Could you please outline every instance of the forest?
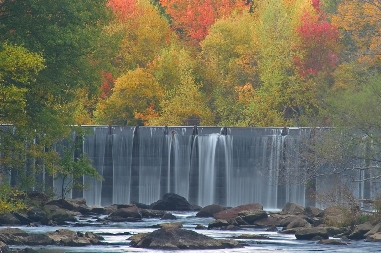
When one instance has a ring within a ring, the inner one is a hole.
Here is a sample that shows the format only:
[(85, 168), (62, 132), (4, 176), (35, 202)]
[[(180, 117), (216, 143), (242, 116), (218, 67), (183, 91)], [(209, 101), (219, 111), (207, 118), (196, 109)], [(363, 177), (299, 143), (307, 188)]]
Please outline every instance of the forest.
[(1, 127), (0, 162), (2, 171), (21, 167), (32, 158), (37, 165), (54, 171), (73, 168), (70, 164), (57, 165), (57, 154), (48, 151), (53, 144), (67, 136), (73, 126), (90, 125), (173, 125), (177, 126), (186, 125), (257, 127), (319, 126), (323, 127), (342, 126), (359, 128), (368, 134), (381, 124), (380, 106), (381, 82), (379, 71), (381, 66), (381, 0), (129, 0), (0, 0), (0, 123), (7, 127)]

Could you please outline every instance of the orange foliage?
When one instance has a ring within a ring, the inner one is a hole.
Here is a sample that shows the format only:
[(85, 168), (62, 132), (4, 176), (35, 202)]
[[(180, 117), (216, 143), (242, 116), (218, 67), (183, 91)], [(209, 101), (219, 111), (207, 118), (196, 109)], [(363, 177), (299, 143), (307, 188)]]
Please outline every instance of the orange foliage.
[(345, 34), (349, 35), (354, 40), (359, 51), (358, 61), (373, 65), (381, 62), (381, 0), (348, 0), (346, 1), (342, 1), (338, 7), (337, 14), (332, 17), (332, 22)]
[(137, 14), (137, 11), (136, 0), (109, 0), (107, 4), (112, 10), (117, 17), (118, 17), (119, 21), (125, 21), (129, 19)]
[(171, 16), (173, 23), (173, 29), (184, 32), (186, 36), (197, 41), (201, 41), (208, 33), (209, 27), (218, 19), (229, 16), (234, 10), (243, 11), (248, 11), (250, 7), (245, 0), (170, 0), (160, 0), (161, 5), (166, 8), (166, 12)]

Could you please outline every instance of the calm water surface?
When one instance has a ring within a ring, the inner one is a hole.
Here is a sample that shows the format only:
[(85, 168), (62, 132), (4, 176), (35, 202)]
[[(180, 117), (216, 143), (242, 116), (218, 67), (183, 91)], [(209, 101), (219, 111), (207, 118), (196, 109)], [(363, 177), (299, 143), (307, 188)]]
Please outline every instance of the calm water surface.
[[(86, 232), (90, 231), (95, 233), (108, 234), (103, 236), (109, 245), (82, 247), (77, 247), (37, 246), (32, 248), (39, 252), (46, 253), (81, 252), (102, 252), (106, 253), (121, 252), (137, 252), (160, 253), (166, 252), (189, 253), (193, 253), (202, 251), (202, 253), (226, 253), (236, 253), (250, 252), (267, 253), (271, 252), (288, 253), (296, 252), (300, 253), (305, 252), (340, 252), (344, 253), (371, 252), (381, 252), (381, 243), (376, 243), (361, 241), (351, 241), (346, 245), (320, 245), (313, 241), (304, 241), (296, 240), (294, 235), (281, 234), (276, 232), (271, 232), (261, 229), (248, 228), (232, 231), (208, 230), (196, 230), (197, 233), (203, 234), (218, 239), (227, 239), (244, 234), (267, 235), (270, 239), (258, 240), (240, 240), (249, 245), (239, 249), (199, 250), (178, 250), (174, 251), (162, 250), (152, 250), (133, 248), (129, 246), (129, 239), (130, 235), (122, 234), (126, 232), (133, 234), (155, 231), (151, 226), (172, 221), (164, 221), (157, 219), (145, 219), (141, 222), (127, 223), (111, 223), (103, 224), (96, 221), (97, 217), (91, 217), (86, 219), (81, 219), (80, 224), (68, 226), (44, 227), (17, 227), (29, 233), (44, 233), (63, 228), (69, 229), (75, 231)], [(196, 224), (202, 224), (206, 227), (213, 218), (199, 218), (195, 217), (196, 212), (172, 212), (177, 218), (174, 222), (182, 222), (185, 229), (195, 230)]]

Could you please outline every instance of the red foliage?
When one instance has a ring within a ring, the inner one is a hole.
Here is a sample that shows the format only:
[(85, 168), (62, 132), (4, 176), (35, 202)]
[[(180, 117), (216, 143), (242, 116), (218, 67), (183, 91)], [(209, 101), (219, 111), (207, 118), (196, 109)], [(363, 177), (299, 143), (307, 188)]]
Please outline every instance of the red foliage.
[(110, 97), (113, 91), (112, 90), (114, 86), (115, 80), (113, 77), (112, 73), (104, 71), (102, 71), (102, 83), (103, 83), (101, 87), (101, 98), (104, 99)]
[(304, 77), (310, 75), (314, 75), (322, 71), (329, 73), (334, 70), (338, 62), (338, 56), (335, 54), (338, 37), (338, 29), (326, 20), (326, 15), (320, 7), (320, 0), (312, 0), (312, 4), (317, 13), (317, 16), (306, 12), (302, 15), (301, 24), (297, 29), (297, 31), (301, 36), (302, 41), (300, 47), (305, 53), (303, 58), (301, 59), (297, 57), (294, 60), (300, 74)]
[(121, 21), (125, 21), (128, 19), (129, 19), (135, 15), (137, 10), (136, 4), (136, 0), (109, 0), (107, 4), (107, 6), (111, 8), (114, 13), (118, 18)]
[(216, 20), (230, 15), (234, 9), (240, 11), (244, 10), (248, 11), (250, 7), (245, 0), (160, 0), (161, 5), (166, 8), (166, 12), (171, 16), (173, 23), (173, 29), (184, 32), (186, 36), (197, 41), (201, 41), (208, 34), (208, 30), (210, 27)]

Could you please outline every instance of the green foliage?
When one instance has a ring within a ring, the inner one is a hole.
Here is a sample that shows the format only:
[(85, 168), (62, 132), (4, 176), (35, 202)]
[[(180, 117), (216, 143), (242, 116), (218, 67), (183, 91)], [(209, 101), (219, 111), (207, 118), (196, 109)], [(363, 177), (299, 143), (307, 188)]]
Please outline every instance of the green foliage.
[(66, 144), (62, 146), (63, 153), (62, 153), (57, 166), (54, 167), (55, 179), (59, 179), (62, 181), (61, 192), (61, 198), (64, 199), (67, 193), (69, 193), (73, 188), (80, 189), (84, 189), (86, 186), (76, 180), (78, 178), (85, 176), (93, 177), (98, 180), (102, 180), (102, 177), (98, 173), (96, 169), (91, 165), (91, 160), (87, 156), (87, 154), (82, 153), (75, 157), (76, 153), (80, 152), (85, 134), (84, 130), (78, 127), (72, 132), (76, 135), (72, 138), (69, 138)]
[(9, 187), (7, 184), (1, 184), (0, 187), (0, 214), (3, 214), (12, 212), (17, 211), (21, 211), (26, 209), (26, 205), (24, 201), (24, 193), (16, 188)]

